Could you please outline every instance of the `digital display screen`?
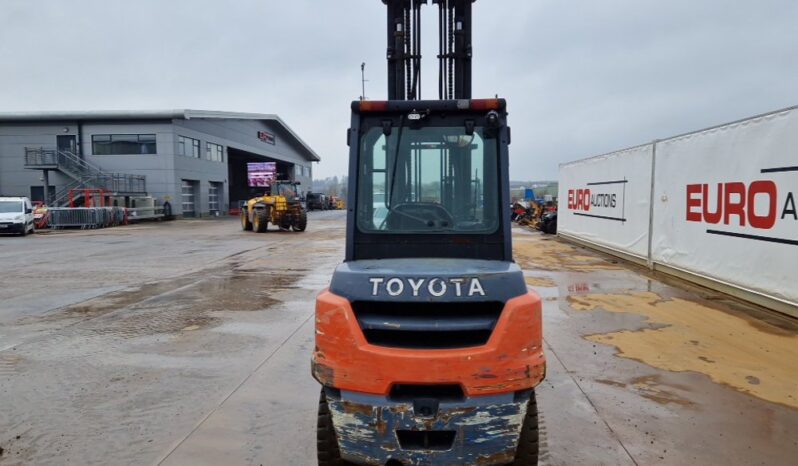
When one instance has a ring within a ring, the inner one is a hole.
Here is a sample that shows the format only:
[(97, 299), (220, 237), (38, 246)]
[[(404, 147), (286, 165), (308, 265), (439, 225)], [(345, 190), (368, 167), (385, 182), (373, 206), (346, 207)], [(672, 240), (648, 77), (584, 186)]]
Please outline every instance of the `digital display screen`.
[(259, 163), (247, 163), (248, 181), (248, 185), (251, 187), (269, 187), (271, 183), (275, 178), (277, 169), (276, 162), (263, 162)]

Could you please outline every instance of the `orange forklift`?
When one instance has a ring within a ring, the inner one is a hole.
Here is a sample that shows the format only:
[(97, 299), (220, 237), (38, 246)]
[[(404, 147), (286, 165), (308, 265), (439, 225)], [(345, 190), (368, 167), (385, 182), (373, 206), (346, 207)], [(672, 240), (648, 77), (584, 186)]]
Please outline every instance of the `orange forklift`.
[(388, 101), (354, 101), (348, 139), (350, 154), (345, 260), (335, 271), (329, 288), (317, 296), (312, 374), (323, 385), (318, 410), (317, 449), (319, 466), (362, 465), (537, 465), (538, 456), (538, 423), (535, 390), (546, 374), (542, 343), (540, 298), (527, 290), (522, 271), (512, 259), (508, 162), (510, 136), (504, 99), (471, 99), (471, 34), (472, 0), (432, 0), (439, 10), (439, 100), (420, 100), (421, 8), (428, 0), (383, 0), (388, 9)]

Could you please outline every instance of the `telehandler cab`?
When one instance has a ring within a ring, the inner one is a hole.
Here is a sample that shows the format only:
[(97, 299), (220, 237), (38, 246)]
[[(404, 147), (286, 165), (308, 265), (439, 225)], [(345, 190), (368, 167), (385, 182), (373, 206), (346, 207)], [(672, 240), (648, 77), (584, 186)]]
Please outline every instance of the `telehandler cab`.
[(441, 15), (440, 100), (420, 100), (420, 7), (426, 0), (382, 0), (388, 7), (389, 101), (357, 101), (352, 104), (346, 246), (345, 261), (335, 271), (329, 288), (317, 296), (312, 374), (323, 386), (319, 402), (317, 439), (318, 465), (537, 465), (538, 423), (534, 389), (546, 375), (542, 347), (540, 298), (527, 290), (522, 271), (512, 260), (508, 163), (509, 130), (504, 99), (470, 99), (471, 0), (437, 0)]

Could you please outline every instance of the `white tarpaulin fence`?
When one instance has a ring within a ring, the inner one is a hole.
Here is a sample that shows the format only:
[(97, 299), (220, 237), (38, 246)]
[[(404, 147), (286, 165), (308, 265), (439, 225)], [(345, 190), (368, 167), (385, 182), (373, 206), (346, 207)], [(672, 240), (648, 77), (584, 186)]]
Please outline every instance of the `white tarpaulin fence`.
[(798, 260), (798, 108), (793, 108), (560, 166), (560, 181), (558, 230), (562, 235), (645, 261), (653, 268), (675, 273), (728, 291), (731, 287), (750, 300), (798, 315), (798, 286), (795, 278)]
[(653, 144), (633, 148), (564, 165), (560, 168), (558, 228), (559, 232), (580, 238), (645, 259), (648, 255), (650, 198), (651, 192), (651, 171)]

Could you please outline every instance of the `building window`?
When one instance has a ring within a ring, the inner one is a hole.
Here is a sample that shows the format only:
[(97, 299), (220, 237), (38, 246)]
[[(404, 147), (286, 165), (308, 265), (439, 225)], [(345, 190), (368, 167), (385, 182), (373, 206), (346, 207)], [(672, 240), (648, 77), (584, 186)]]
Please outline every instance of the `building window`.
[(218, 162), (224, 162), (224, 146), (208, 142), (206, 145), (206, 156), (207, 160)]
[(157, 154), (156, 138), (156, 134), (108, 134), (100, 135), (92, 135), (92, 151), (94, 155), (153, 155)]
[(222, 192), (222, 183), (218, 182), (210, 182), (209, 193), (209, 209), (212, 213), (220, 211), (221, 198)]
[(200, 158), (200, 141), (197, 139), (190, 138), (182, 136), (178, 136), (178, 154), (181, 155), (197, 158)]

